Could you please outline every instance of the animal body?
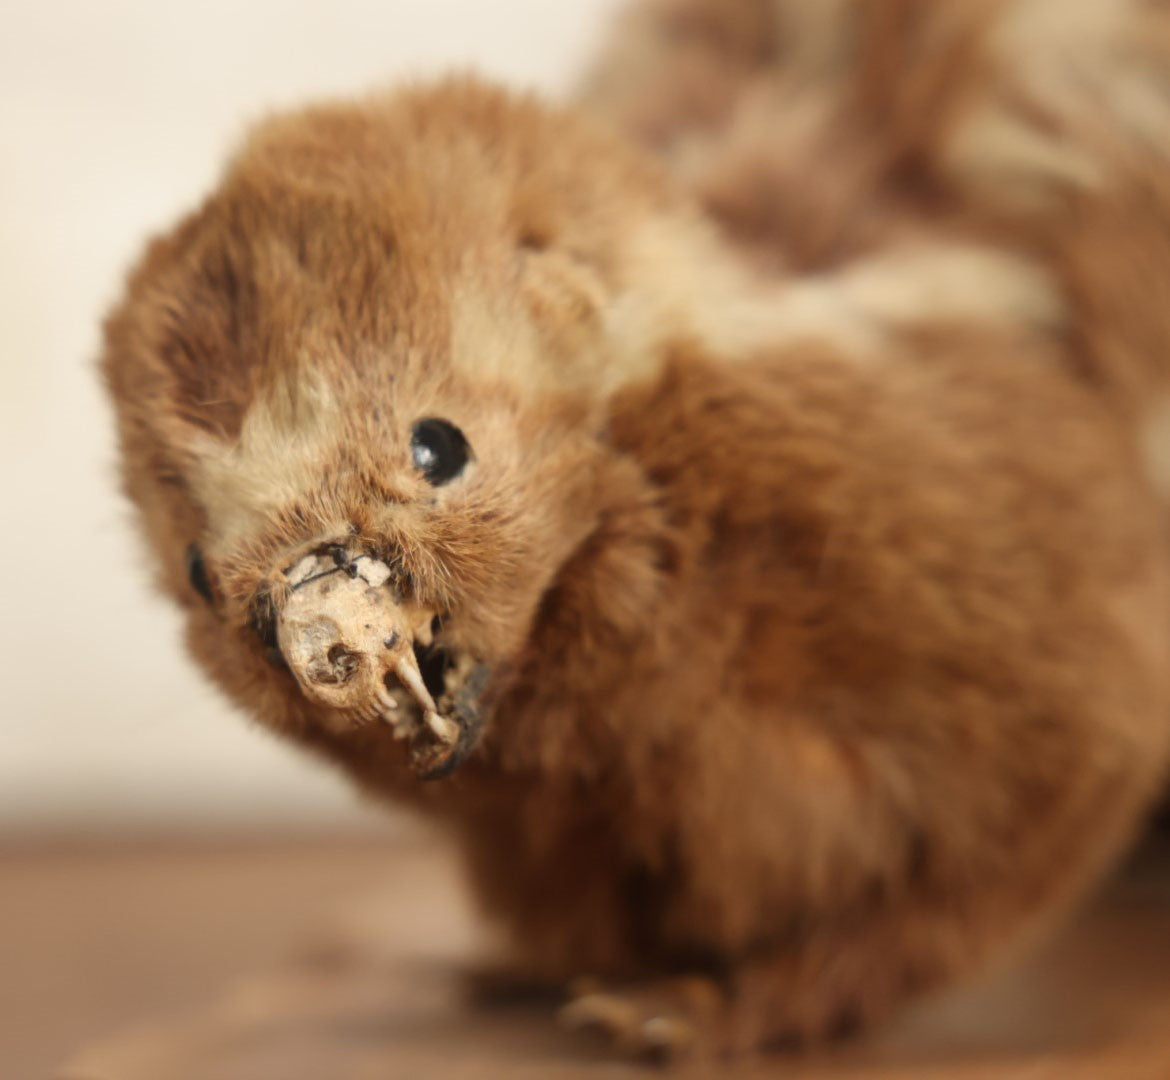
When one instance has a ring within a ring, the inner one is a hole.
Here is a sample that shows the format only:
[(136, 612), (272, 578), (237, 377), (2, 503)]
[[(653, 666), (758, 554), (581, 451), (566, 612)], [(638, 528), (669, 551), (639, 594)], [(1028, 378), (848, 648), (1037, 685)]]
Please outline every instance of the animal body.
[(1170, 372), (1170, 11), (1154, 0), (647, 0), (633, 7), (572, 107), (562, 109), (463, 78), (275, 117), (252, 133), (205, 204), (148, 248), (106, 326), (103, 368), (118, 413), (126, 490), (137, 506), (162, 587), (186, 610), (189, 649), (215, 681), (266, 725), (346, 769), (367, 792), (421, 808), (449, 826), (484, 910), (510, 930), (525, 969), (557, 981), (592, 975), (565, 1015), (609, 1030), (627, 1050), (734, 1052), (848, 1032), (971, 970), (1050, 923), (1119, 856), (1162, 789), (1170, 728), (1170, 566), (1157, 426)]

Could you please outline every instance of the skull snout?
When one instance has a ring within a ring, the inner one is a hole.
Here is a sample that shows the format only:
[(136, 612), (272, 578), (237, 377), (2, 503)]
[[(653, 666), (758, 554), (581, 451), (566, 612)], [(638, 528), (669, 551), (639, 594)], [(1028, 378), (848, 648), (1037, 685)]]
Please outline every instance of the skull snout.
[(303, 659), (298, 657), (292, 662), (301, 664), (308, 682), (324, 688), (345, 686), (357, 675), (362, 666), (370, 662), (362, 651), (345, 642), (340, 627), (331, 620), (321, 620), (300, 636), (301, 647), (310, 654)]
[(355, 626), (343, 627), (337, 619), (324, 615), (301, 617), (294, 611), (287, 614), (281, 621), (279, 636), (282, 652), (289, 667), (308, 696), (320, 703), (342, 708), (351, 707), (368, 695), (370, 688), (362, 686), (378, 666), (374, 657), (369, 654), (369, 643), (355, 639), (354, 631), (365, 625), (360, 616)]
[(381, 716), (389, 721), (400, 705), (390, 688), (401, 687), (417, 702), (426, 724), (447, 731), (421, 675), (412, 647), (416, 639), (429, 640), (429, 624), (435, 613), (417, 606), (403, 605), (390, 583), (390, 573), (385, 564), (363, 555), (341, 564), (332, 553), (309, 555), (285, 574), (293, 589), (277, 619), (277, 639), (283, 657), (305, 696), (315, 703), (354, 713), (363, 718)]

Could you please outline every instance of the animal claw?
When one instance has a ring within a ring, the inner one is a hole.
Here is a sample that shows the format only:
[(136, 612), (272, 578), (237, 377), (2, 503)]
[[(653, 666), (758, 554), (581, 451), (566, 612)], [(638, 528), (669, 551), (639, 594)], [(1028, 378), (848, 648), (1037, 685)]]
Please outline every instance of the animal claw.
[(596, 991), (578, 998), (562, 1008), (558, 1019), (567, 1029), (600, 1035), (621, 1051), (633, 1057), (664, 1062), (680, 1059), (690, 1053), (695, 1043), (695, 1031), (689, 1021), (677, 1016), (653, 1014), (647, 1017), (639, 1003), (617, 994)]

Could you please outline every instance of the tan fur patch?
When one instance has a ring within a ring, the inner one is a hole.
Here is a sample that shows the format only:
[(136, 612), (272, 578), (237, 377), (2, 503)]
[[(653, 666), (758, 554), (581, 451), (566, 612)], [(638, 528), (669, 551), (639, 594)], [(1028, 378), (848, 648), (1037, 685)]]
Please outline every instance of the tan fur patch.
[(473, 274), (453, 286), (451, 325), (451, 361), (458, 371), (476, 380), (492, 382), (514, 381), (534, 392), (543, 392), (565, 381), (576, 381), (543, 352), (534, 327), (515, 300), (493, 297), (476, 282)]
[(247, 411), (238, 441), (228, 445), (209, 437), (201, 450), (198, 469), (191, 477), (192, 486), (207, 515), (209, 531), (223, 547), (229, 547), (245, 537), (256, 534), (283, 509), (319, 485), (321, 477), (336, 459), (343, 407), (319, 369), (306, 365), (297, 383), (295, 393), (283, 379), (269, 394), (256, 400)]
[(1170, 498), (1170, 398), (1165, 398), (1157, 405), (1151, 407), (1140, 432), (1142, 453), (1148, 475), (1156, 491), (1164, 497)]
[(662, 369), (664, 344), (687, 339), (721, 343), (735, 353), (744, 340), (755, 340), (754, 332), (743, 338), (745, 308), (757, 315), (743, 300), (752, 293), (747, 273), (720, 248), (711, 228), (698, 222), (676, 223), (648, 219), (631, 235), (622, 273), (633, 283), (654, 282), (654, 289), (634, 288), (623, 291), (611, 299), (604, 313), (606, 336), (614, 353), (605, 375), (605, 389), (611, 394), (626, 384), (647, 379)]
[(896, 248), (852, 265), (841, 273), (842, 289), (852, 305), (876, 323), (902, 327), (918, 323), (966, 321), (999, 329), (1016, 327), (1043, 330), (1060, 326), (1064, 308), (1054, 282), (1041, 266), (1005, 249), (971, 244), (939, 242)]
[(1160, 56), (1143, 32), (1143, 20), (1151, 6), (1141, 0), (1023, 0), (1007, 5), (988, 38), (994, 91), (984, 96), (951, 137), (944, 156), (954, 177), (1012, 204), (1041, 205), (1060, 189), (1091, 189), (1106, 182), (1112, 163), (1100, 151), (1122, 138), (1140, 137), (1152, 147), (1166, 147), (1170, 136), (1170, 100)]
[(835, 344), (855, 359), (873, 355), (895, 332), (939, 323), (970, 322), (987, 329), (1045, 332), (1059, 328), (1064, 318), (1063, 302), (1053, 279), (1040, 266), (1006, 250), (955, 242), (923, 242), (893, 249), (854, 262), (833, 273), (795, 278), (780, 287), (741, 289), (733, 303), (703, 311), (709, 318), (698, 323), (702, 342), (724, 355), (743, 356), (765, 347), (807, 341)]

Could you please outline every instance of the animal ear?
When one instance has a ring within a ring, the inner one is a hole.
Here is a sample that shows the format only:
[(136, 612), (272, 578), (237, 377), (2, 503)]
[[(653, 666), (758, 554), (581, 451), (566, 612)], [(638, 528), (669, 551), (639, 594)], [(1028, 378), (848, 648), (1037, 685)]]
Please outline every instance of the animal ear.
[(255, 357), (263, 355), (252, 256), (226, 232), (211, 208), (204, 208), (187, 219), (175, 232), (153, 241), (131, 276), (125, 298), (105, 323), (104, 373), (117, 403), (137, 402), (176, 421), (228, 442), (238, 435), (254, 377)]
[(538, 331), (559, 356), (569, 360), (600, 340), (602, 332), (602, 318), (607, 293), (600, 273), (583, 258), (578, 258), (559, 247), (522, 249), (521, 294)]
[(202, 518), (196, 511), (195, 479), (203, 461), (223, 455), (238, 438), (245, 409), (237, 394), (224, 384), (210, 359), (222, 341), (209, 326), (188, 323), (183, 296), (165, 293), (160, 296), (131, 296), (107, 322), (102, 362), (103, 372), (115, 405), (123, 453), (125, 484), (141, 503), (148, 487), (154, 493), (152, 499), (166, 505), (168, 514), (184, 522), (183, 543), (190, 543)]
[(210, 456), (224, 454), (238, 436), (252, 374), (240, 362), (239, 313), (233, 306), (240, 288), (237, 271), (222, 253), (211, 257), (195, 249), (200, 245), (198, 216), (174, 233), (153, 243), (131, 276), (124, 299), (105, 321), (101, 366), (116, 411), (122, 454), (123, 488), (140, 507), (142, 525), (161, 563), (163, 583), (183, 602), (200, 602), (204, 584), (188, 555), (189, 550), (204, 534), (207, 518), (196, 487), (202, 464)]
[(209, 434), (228, 441), (238, 435), (252, 388), (249, 359), (260, 354), (260, 342), (255, 339), (255, 300), (245, 266), (228, 251), (217, 249), (207, 252), (197, 261), (195, 270), (174, 283), (171, 299), (164, 309), (165, 317), (158, 331), (158, 358), (168, 376), (176, 415)]

